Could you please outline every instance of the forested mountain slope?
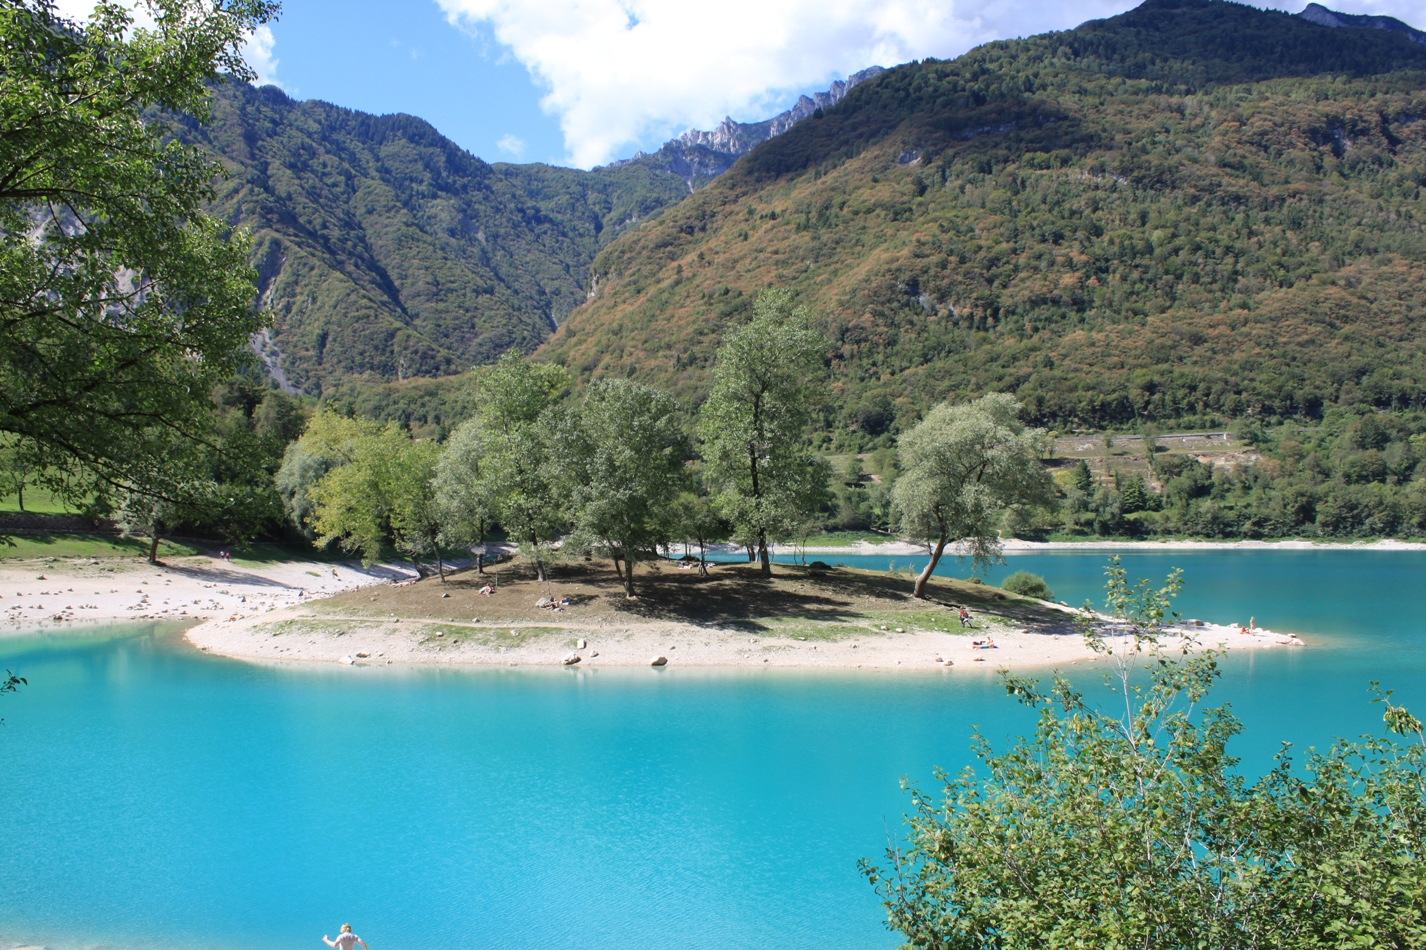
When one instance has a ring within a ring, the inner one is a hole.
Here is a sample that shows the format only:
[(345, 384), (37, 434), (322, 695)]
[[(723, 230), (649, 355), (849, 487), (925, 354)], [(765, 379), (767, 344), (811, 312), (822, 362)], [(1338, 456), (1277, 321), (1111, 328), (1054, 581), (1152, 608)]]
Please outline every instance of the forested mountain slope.
[(791, 287), (814, 309), (829, 339), (835, 393), (827, 423), (839, 443), (866, 443), (940, 398), (996, 390), (1015, 391), (1043, 423), (1102, 426), (1212, 414), (1313, 415), (1329, 404), (1420, 405), (1426, 398), (1426, 248), (1421, 187), (1426, 181), (1426, 48), (1400, 33), (1356, 27), (1327, 28), (1294, 16), (1209, 0), (1151, 0), (1130, 13), (1065, 32), (987, 45), (955, 60), (899, 66), (857, 87), (837, 106), (761, 145), (707, 188), (611, 244), (596, 257), (597, 297), (575, 310), (541, 353), (585, 376), (628, 374), (675, 387), (689, 401), (700, 399), (722, 330), (747, 318), (755, 292), (771, 285)]
[(490, 165), (461, 150), (420, 119), (402, 115), (376, 117), (317, 101), (295, 102), (275, 88), (230, 84), (215, 89), (212, 123), (182, 127), (184, 136), (213, 150), (229, 169), (230, 177), (221, 183), (214, 213), (253, 230), (261, 304), (274, 314), (265, 359), (291, 386), (315, 393), (352, 378), (379, 381), (456, 373), (514, 347), (531, 351), (585, 295), (588, 263), (616, 232), (687, 196), (687, 185), (674, 175), (637, 164), (589, 172), (541, 165)]

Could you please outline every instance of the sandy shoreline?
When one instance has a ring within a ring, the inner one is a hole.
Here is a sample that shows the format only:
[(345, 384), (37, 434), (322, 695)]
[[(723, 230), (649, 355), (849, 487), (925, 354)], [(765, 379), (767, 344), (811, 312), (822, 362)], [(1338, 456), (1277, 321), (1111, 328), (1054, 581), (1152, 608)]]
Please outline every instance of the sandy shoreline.
[[(660, 656), (669, 668), (714, 667), (899, 670), (1052, 668), (1098, 660), (1077, 632), (1043, 633), (1005, 626), (972, 636), (903, 628), (838, 640), (818, 640), (770, 635), (748, 636), (747, 632), (676, 623), (630, 624), (601, 628), (549, 624), (533, 627), (442, 621), (343, 617), (292, 607), (272, 616), (204, 623), (185, 632), (186, 639), (203, 652), (262, 663), (343, 663), (356, 666), (525, 667), (647, 667)], [(1184, 630), (1199, 646), (1233, 650), (1286, 647), (1283, 636), (1264, 630), (1248, 636), (1215, 624)], [(1175, 652), (1184, 641), (1177, 635), (1164, 638), (1164, 648)], [(1128, 644), (1124, 638), (1109, 637), (1105, 640), (1118, 651)], [(976, 642), (989, 636), (994, 648), (977, 648)]]
[[(908, 670), (1054, 667), (1095, 660), (1064, 612), (1065, 622), (1032, 628), (987, 619), (973, 635), (919, 627), (909, 620), (839, 628), (835, 635), (759, 632), (668, 620), (655, 622), (568, 617), (540, 612), (539, 620), (415, 619), (341, 613), (327, 597), (358, 589), (411, 584), (415, 572), (395, 565), (364, 567), (353, 563), (282, 562), (267, 564), (234, 564), (210, 557), (186, 557), (155, 567), (137, 559), (76, 559), (0, 562), (0, 632), (77, 627), (98, 622), (171, 621), (195, 623), (184, 636), (199, 651), (260, 663), (339, 663), (392, 666), (560, 666), (576, 655), (578, 667), (647, 667), (655, 657), (665, 657), (669, 666)], [(1249, 637), (1227, 627), (1204, 625), (1189, 629), (1202, 646), (1269, 648), (1285, 645), (1282, 637), (1267, 630)], [(977, 649), (974, 641), (990, 636), (994, 649)]]
[(98, 621), (203, 620), (250, 617), (348, 590), (414, 578), (414, 571), (394, 565), (362, 566), (358, 563), (277, 562), (268, 564), (235, 564), (216, 557), (193, 556), (171, 559), (156, 567), (139, 558), (67, 558), (0, 562), (0, 633)]

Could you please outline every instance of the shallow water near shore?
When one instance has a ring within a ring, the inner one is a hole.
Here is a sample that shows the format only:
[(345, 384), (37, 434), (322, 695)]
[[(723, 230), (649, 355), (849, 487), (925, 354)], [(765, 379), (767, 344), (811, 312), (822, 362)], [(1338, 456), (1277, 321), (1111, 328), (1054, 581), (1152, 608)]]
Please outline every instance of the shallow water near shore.
[[(973, 723), (998, 743), (1031, 722), (986, 670), (891, 674), (710, 670), (414, 670), (254, 666), (194, 653), (168, 628), (123, 628), (0, 639), (0, 665), (30, 678), (21, 694), (0, 698), (0, 836), (0, 945), (263, 948), (311, 946), (347, 919), (375, 950), (479, 947), (891, 948), (876, 897), (855, 870), (857, 857), (878, 857), (906, 806), (897, 779), (929, 780), (933, 766), (963, 766)], [(1249, 769), (1260, 768), (1284, 738), (1305, 745), (1377, 728), (1379, 709), (1368, 704), (1367, 681), (1380, 679), (1410, 705), (1426, 709), (1426, 555), (1419, 552), (1215, 552), (1124, 555), (1130, 574), (1160, 580), (1171, 565), (1185, 568), (1184, 615), (1299, 631), (1310, 645), (1228, 657), (1218, 699), (1231, 701), (1248, 728), (1236, 747)], [(1062, 599), (1075, 603), (1102, 590), (1103, 553), (1013, 556), (990, 580), (1020, 568), (1043, 575)], [(1074, 677), (1095, 691), (1095, 671), (1079, 666)]]

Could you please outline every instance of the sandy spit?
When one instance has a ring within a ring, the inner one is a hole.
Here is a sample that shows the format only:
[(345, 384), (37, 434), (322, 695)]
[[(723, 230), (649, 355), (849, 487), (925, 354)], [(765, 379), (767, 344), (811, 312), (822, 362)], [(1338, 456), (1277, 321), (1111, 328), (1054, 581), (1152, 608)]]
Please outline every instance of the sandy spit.
[[(318, 662), (354, 665), (475, 667), (510, 666), (647, 667), (660, 656), (668, 667), (792, 668), (854, 670), (1012, 669), (1065, 666), (1097, 659), (1076, 632), (1044, 633), (1013, 627), (998, 627), (976, 637), (913, 629), (869, 630), (867, 636), (837, 640), (751, 635), (744, 631), (668, 622), (597, 627), (544, 623), (537, 627), (394, 618), (342, 617), (320, 610), (320, 604), (285, 609), (269, 615), (206, 622), (187, 631), (186, 638), (199, 649), (212, 654), (266, 663)], [(1163, 642), (1166, 649), (1177, 650), (1188, 639), (1191, 645), (1229, 649), (1285, 647), (1302, 643), (1264, 629), (1245, 635), (1233, 628), (1207, 624), (1183, 629)], [(1118, 652), (1128, 646), (1125, 637), (1104, 638)], [(987, 638), (994, 647), (980, 646)]]

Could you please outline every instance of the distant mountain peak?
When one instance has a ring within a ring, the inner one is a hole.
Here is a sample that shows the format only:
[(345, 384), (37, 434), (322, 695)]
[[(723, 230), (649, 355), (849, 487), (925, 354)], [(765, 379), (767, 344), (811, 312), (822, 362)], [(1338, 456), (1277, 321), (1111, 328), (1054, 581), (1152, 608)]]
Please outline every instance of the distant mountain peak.
[(693, 189), (699, 181), (715, 177), (728, 169), (740, 157), (762, 142), (782, 134), (817, 111), (835, 105), (855, 86), (885, 71), (882, 66), (870, 66), (832, 84), (829, 90), (799, 97), (793, 107), (770, 119), (754, 123), (740, 123), (728, 117), (711, 131), (692, 129), (665, 143), (656, 153), (638, 152), (633, 158), (612, 163), (616, 166), (631, 163), (646, 164), (679, 176)]
[(1426, 44), (1426, 32), (1421, 31), (1398, 19), (1382, 15), (1348, 14), (1335, 11), (1313, 1), (1297, 15), (1313, 23), (1323, 26), (1333, 28), (1348, 26), (1379, 29), (1402, 33), (1415, 42)]

